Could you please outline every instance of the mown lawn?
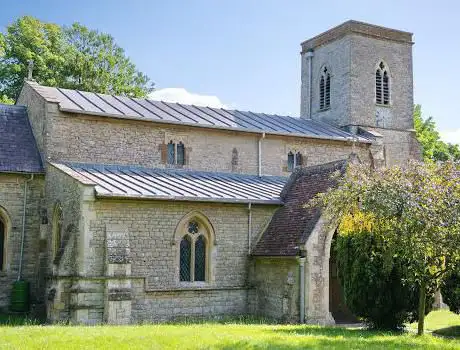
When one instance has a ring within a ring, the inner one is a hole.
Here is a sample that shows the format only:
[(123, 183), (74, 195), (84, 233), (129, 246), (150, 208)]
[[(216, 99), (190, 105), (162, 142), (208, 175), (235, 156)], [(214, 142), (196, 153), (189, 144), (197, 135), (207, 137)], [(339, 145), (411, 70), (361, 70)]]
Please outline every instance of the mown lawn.
[[(418, 337), (412, 333), (396, 334), (369, 331), (360, 329), (349, 329), (326, 327), (291, 325), (248, 324), (236, 323), (197, 323), (195, 324), (173, 324), (126, 326), (96, 326), (92, 327), (76, 326), (46, 326), (28, 325), (0, 327), (0, 349), (109, 349), (114, 350), (125, 349), (288, 349), (311, 348), (334, 349), (460, 349), (460, 339), (445, 339), (428, 334), (422, 337)], [(460, 316), (451, 314), (445, 311), (438, 311), (430, 314), (427, 321), (427, 329), (434, 330), (439, 325), (446, 327), (460, 325)]]

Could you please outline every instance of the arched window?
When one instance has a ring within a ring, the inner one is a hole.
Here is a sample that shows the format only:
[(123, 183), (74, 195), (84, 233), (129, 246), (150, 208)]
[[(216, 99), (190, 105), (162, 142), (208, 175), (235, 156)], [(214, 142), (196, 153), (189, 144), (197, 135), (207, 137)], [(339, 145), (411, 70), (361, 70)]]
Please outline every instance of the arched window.
[(167, 148), (167, 163), (170, 164), (175, 164), (175, 145), (172, 140), (168, 143)]
[(376, 92), (376, 104), (390, 105), (390, 79), (388, 69), (384, 63), (380, 61), (380, 63), (376, 70), (375, 80), (376, 88), (375, 86)]
[(177, 241), (180, 241), (179, 252), (179, 282), (205, 282), (210, 280), (210, 266), (211, 246), (214, 239), (214, 234), (212, 228), (203, 215), (198, 213), (195, 215), (189, 215), (182, 220), (176, 231)]
[(295, 163), (294, 154), (291, 152), (288, 153), (287, 166), (287, 170), (289, 171), (293, 171), (295, 166), (294, 163)]
[(296, 167), (301, 167), (302, 165), (302, 160), (303, 162), (302, 155), (300, 152), (297, 152), (295, 156), (295, 167), (298, 168)]
[(53, 241), (52, 243), (53, 251), (53, 260), (57, 258), (61, 245), (62, 236), (63, 218), (63, 214), (61, 206), (58, 203), (55, 207), (53, 215), (53, 233), (52, 237)]
[(3, 271), (6, 264), (5, 262), (6, 256), (5, 248), (6, 246), (6, 226), (2, 219), (0, 217), (0, 271)]
[(329, 108), (330, 108), (330, 103), (331, 99), (330, 94), (330, 86), (331, 82), (330, 73), (327, 68), (328, 67), (324, 67), (321, 72), (319, 91), (320, 91), (320, 110), (325, 110)]
[(185, 148), (183, 143), (181, 142), (180, 141), (177, 145), (177, 164), (180, 165), (185, 165)]

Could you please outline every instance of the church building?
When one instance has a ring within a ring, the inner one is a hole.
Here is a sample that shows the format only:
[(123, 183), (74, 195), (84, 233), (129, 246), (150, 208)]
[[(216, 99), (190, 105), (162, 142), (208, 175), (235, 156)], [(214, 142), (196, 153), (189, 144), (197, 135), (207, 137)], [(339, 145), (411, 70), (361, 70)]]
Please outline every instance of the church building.
[(14, 106), (0, 105), (0, 309), (7, 310), (11, 304), (12, 284), (19, 279), (29, 283), (31, 312), (46, 315), (47, 321), (92, 324), (104, 323), (119, 324), (164, 321), (185, 318), (206, 318), (249, 315), (271, 318), (284, 322), (330, 324), (346, 318), (348, 312), (342, 300), (336, 267), (330, 249), (334, 234), (318, 207), (307, 209), (303, 206), (317, 194), (334, 185), (331, 173), (343, 170), (350, 158), (377, 167), (405, 164), (410, 158), (419, 158), (419, 148), (413, 128), (412, 34), (356, 21), (349, 21), (301, 43), (301, 82), (300, 117), (196, 106), (43, 86), (31, 80), (26, 80)]

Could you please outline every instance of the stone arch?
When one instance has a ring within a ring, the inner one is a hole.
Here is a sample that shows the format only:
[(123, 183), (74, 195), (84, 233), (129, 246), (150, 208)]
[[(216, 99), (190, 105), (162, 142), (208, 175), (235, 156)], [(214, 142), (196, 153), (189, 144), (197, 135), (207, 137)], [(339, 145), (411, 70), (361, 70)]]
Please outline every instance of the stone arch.
[(181, 236), (182, 236), (187, 224), (193, 219), (201, 223), (206, 229), (209, 235), (210, 244), (215, 245), (217, 244), (214, 227), (206, 215), (198, 211), (191, 211), (183, 216), (179, 222), (176, 226), (173, 239), (173, 244), (177, 244), (180, 240)]
[(8, 264), (8, 239), (11, 232), (12, 226), (10, 216), (7, 210), (2, 206), (0, 206), (0, 220), (3, 232), (0, 232), (0, 239), (2, 239), (2, 242), (0, 242), (0, 249), (3, 249), (0, 253), (1, 259), (0, 271), (6, 271)]
[(329, 310), (329, 264), (331, 244), (337, 225), (331, 225), (329, 220), (321, 215), (312, 232), (308, 238), (305, 245), (306, 255), (305, 281), (306, 285), (305, 291), (306, 323), (323, 324), (334, 324), (335, 322)]

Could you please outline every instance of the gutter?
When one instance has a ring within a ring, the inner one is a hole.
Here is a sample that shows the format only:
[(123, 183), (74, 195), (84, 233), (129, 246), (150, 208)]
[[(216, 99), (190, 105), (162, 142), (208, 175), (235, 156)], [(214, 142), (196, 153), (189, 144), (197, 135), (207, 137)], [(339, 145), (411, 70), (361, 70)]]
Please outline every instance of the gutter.
[(308, 60), (308, 73), (309, 77), (308, 88), (308, 118), (311, 119), (312, 115), (312, 85), (313, 81), (312, 76), (312, 60), (314, 55), (313, 50), (309, 50), (306, 54), (306, 56)]
[(32, 181), (34, 177), (34, 174), (31, 174), (31, 177), (24, 182), (24, 191), (23, 208), (22, 223), (21, 244), (20, 252), (19, 265), (17, 281), (21, 280), (22, 275), (23, 259), (24, 253), (25, 233), (26, 211), (28, 187), (28, 183)]

